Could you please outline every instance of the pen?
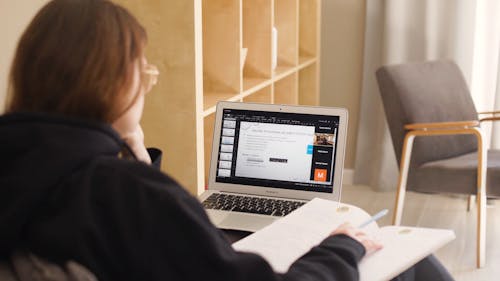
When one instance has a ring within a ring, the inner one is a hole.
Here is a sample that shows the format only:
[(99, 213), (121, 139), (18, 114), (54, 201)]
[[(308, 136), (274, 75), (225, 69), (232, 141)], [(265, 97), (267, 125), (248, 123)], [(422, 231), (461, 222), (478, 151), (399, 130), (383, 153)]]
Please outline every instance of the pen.
[(379, 219), (386, 215), (388, 213), (388, 209), (384, 209), (382, 210), (360, 225), (359, 224), (359, 228), (362, 228)]

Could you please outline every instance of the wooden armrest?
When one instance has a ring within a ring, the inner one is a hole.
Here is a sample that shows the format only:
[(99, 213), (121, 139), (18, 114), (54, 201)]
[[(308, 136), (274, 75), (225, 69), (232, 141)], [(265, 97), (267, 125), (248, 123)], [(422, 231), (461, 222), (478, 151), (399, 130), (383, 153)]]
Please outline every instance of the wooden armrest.
[[(480, 122), (489, 121), (496, 121), (500, 120), (500, 111), (490, 111), (486, 112), (479, 112), (478, 115), (482, 115), (485, 117), (480, 118), (479, 120)], [(486, 116), (484, 116), (485, 114)]]
[(480, 122), (489, 121), (496, 121), (500, 120), (500, 116), (496, 116), (498, 117), (488, 117), (482, 118), (479, 120)]
[(500, 111), (487, 111), (485, 112), (478, 112), (479, 115), (484, 115), (488, 114), (489, 115), (493, 115), (500, 114)]
[(407, 130), (433, 130), (448, 129), (465, 128), (478, 127), (480, 123), (478, 120), (472, 120), (470, 121), (447, 122), (424, 123), (418, 123), (408, 124), (403, 127)]

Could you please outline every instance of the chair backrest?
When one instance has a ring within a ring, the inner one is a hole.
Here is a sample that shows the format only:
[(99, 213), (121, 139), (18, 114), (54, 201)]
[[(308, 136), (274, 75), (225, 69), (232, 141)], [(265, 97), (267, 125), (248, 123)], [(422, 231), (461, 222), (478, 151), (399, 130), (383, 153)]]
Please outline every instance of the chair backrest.
[(76, 281), (98, 281), (94, 274), (82, 265), (73, 261), (68, 261), (62, 266), (48, 261), (25, 251), (15, 251), (10, 257), (9, 259), (0, 259), (0, 281), (65, 281), (69, 280)]
[(15, 275), (15, 274), (11, 268), (11, 267), (8, 261), (4, 260), (0, 260), (0, 280), (5, 281), (19, 281), (19, 280)]
[[(405, 134), (404, 125), (414, 123), (444, 122), (478, 120), (478, 116), (471, 96), (468, 87), (458, 66), (450, 61), (441, 60), (435, 61), (384, 66), (377, 70), (376, 75), (398, 163), (401, 158), (402, 147)], [(412, 154), (411, 166), (418, 166), (426, 162), (457, 156), (477, 150), (477, 143), (474, 137), (469, 135), (461, 135), (457, 136), (437, 136), (416, 138)]]

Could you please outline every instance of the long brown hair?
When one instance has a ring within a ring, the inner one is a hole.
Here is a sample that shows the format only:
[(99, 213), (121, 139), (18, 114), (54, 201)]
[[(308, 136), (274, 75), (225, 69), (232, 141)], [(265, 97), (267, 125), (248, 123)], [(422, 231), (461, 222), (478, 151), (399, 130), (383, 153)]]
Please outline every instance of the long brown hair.
[(106, 0), (53, 0), (41, 9), (26, 29), (19, 42), (10, 73), (9, 97), (7, 103), (7, 112), (28, 111), (53, 113), (107, 122), (112, 122), (130, 106), (131, 97), (124, 97), (132, 76), (134, 65), (142, 56), (147, 37), (145, 30), (127, 10)]

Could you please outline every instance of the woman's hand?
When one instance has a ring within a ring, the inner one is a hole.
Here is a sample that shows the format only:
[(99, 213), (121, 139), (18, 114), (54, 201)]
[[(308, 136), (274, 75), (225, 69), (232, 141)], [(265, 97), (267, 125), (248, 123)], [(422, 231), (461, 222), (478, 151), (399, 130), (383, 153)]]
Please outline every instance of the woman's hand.
[(148, 164), (151, 164), (151, 159), (144, 144), (144, 134), (142, 129), (140, 125), (138, 125), (135, 130), (131, 132), (126, 135), (122, 135), (123, 140), (126, 142), (133, 152), (137, 158), (139, 160), (144, 162)]
[(112, 125), (115, 130), (117, 130), (123, 140), (125, 141), (137, 158), (137, 159), (146, 163), (151, 164), (151, 159), (148, 153), (144, 144), (144, 134), (142, 129), (138, 121), (134, 120), (139, 118), (131, 119), (131, 114), (128, 112), (122, 116), (114, 121)]
[[(128, 145), (137, 158), (137, 159), (146, 163), (151, 164), (151, 159), (144, 145), (144, 134), (140, 125), (140, 121), (144, 106), (144, 93), (140, 91), (128, 110), (119, 117), (112, 123), (112, 127), (119, 133), (121, 137)], [(133, 84), (128, 95), (133, 98), (139, 87), (139, 67), (135, 66), (134, 73)]]
[(355, 228), (349, 223), (344, 223), (331, 233), (331, 235), (335, 235), (342, 234), (346, 235), (359, 242), (363, 245), (366, 251), (366, 256), (382, 248), (384, 246), (370, 237), (363, 231), (359, 229)]

